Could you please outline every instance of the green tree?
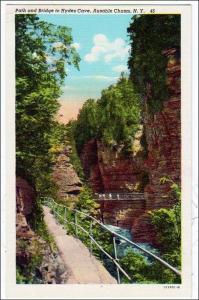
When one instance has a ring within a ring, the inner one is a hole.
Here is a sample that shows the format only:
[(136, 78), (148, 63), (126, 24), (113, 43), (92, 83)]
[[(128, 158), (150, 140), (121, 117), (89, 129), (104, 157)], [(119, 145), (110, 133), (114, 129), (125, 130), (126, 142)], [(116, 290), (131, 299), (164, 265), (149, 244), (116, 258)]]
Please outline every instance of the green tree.
[(98, 109), (99, 131), (99, 135), (104, 143), (108, 145), (124, 144), (125, 148), (130, 150), (134, 136), (141, 121), (140, 109), (141, 111), (139, 94), (134, 92), (134, 87), (127, 77), (126, 79), (122, 74), (118, 81), (116, 85), (112, 85), (107, 89), (102, 91), (101, 99), (98, 100)]
[(131, 150), (132, 141), (141, 121), (141, 114), (140, 99), (138, 93), (135, 92), (132, 83), (126, 78), (122, 74), (117, 83), (102, 91), (101, 98), (95, 102), (92, 98), (86, 101), (79, 113), (74, 131), (74, 136), (76, 141), (78, 152), (80, 153), (84, 144), (92, 139), (96, 139), (100, 140), (108, 146), (123, 145), (125, 150)]
[(152, 224), (154, 225), (156, 230), (159, 243), (161, 248), (162, 254), (166, 256), (171, 264), (174, 263), (175, 266), (180, 267), (181, 261), (181, 191), (179, 186), (171, 180), (164, 177), (159, 181), (163, 184), (167, 182), (171, 183), (171, 195), (176, 201), (175, 205), (171, 208), (163, 208), (150, 212)]
[(98, 128), (97, 117), (97, 105), (94, 99), (88, 99), (83, 105), (78, 115), (77, 120), (75, 124), (74, 131), (74, 137), (76, 141), (77, 149), (78, 153), (80, 153), (84, 144), (90, 140), (97, 137)]
[(52, 163), (52, 158), (49, 152), (53, 130), (58, 124), (54, 121), (54, 117), (59, 107), (57, 100), (61, 93), (61, 85), (64, 81), (66, 75), (66, 64), (72, 64), (78, 68), (78, 64), (80, 59), (72, 43), (71, 29), (64, 26), (57, 26), (40, 20), (38, 16), (34, 15), (16, 15), (15, 23), (16, 33), (16, 131), (16, 174), (25, 177), (33, 185), (40, 194), (49, 192), (51, 188), (50, 177), (50, 171)]
[(128, 63), (130, 71), (130, 77), (139, 93), (144, 97), (147, 95), (147, 99), (151, 112), (153, 112), (161, 108), (161, 104), (167, 98), (168, 92), (166, 84), (166, 70), (167, 60), (163, 53), (163, 51), (173, 48), (180, 50), (180, 15), (137, 15), (132, 18), (132, 22), (127, 30), (128, 32), (131, 44), (131, 50)]
[(67, 128), (67, 136), (68, 142), (72, 148), (72, 150), (70, 154), (70, 159), (71, 163), (73, 166), (79, 177), (82, 181), (85, 181), (85, 178), (81, 162), (80, 158), (77, 152), (76, 142), (74, 136), (75, 129), (76, 127), (76, 123), (78, 123), (74, 120), (72, 120), (68, 122), (66, 126)]

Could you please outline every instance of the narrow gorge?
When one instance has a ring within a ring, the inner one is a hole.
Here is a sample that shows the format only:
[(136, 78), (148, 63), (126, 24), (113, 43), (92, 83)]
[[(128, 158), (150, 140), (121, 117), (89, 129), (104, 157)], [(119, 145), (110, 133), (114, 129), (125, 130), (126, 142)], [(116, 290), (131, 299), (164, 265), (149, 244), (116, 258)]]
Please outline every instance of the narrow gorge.
[(146, 211), (167, 207), (172, 207), (175, 201), (168, 193), (171, 191), (169, 183), (163, 184), (160, 181), (161, 177), (168, 177), (176, 183), (180, 184), (180, 174), (181, 166), (180, 162), (181, 150), (180, 99), (180, 60), (176, 49), (170, 49), (163, 52), (167, 59), (167, 82), (169, 93), (168, 99), (165, 99), (162, 109), (153, 115), (149, 113), (147, 94), (144, 101), (143, 122), (136, 134), (132, 148), (132, 153), (126, 156), (122, 153), (121, 148), (110, 149), (110, 147), (106, 147), (102, 142), (95, 139), (91, 140), (84, 145), (81, 154), (81, 159), (85, 175), (88, 179), (93, 191), (100, 194), (107, 193), (143, 193), (145, 199), (136, 202), (130, 201), (106, 201), (102, 204), (104, 213), (107, 221), (114, 225), (118, 224), (131, 230), (135, 241), (153, 243), (155, 242), (155, 234)]
[[(69, 243), (77, 246), (81, 254), (80, 239), (85, 247), (84, 252), (90, 264), (94, 254), (100, 262), (98, 268), (105, 267), (110, 274), (102, 272), (112, 282), (125, 283), (179, 283), (181, 263), (181, 208), (180, 204), (181, 190), (181, 76), (180, 41), (180, 17), (176, 15), (141, 15), (133, 17), (127, 30), (129, 40), (128, 55), (128, 73), (121, 72), (116, 81), (101, 91), (100, 97), (85, 100), (75, 119), (71, 118), (64, 123), (59, 120), (59, 99), (66, 74), (65, 63), (79, 69), (80, 58), (77, 52), (77, 43), (73, 43), (68, 28), (40, 22), (38, 16), (23, 16), (16, 17), (18, 44), (16, 51), (17, 63), (16, 154), (16, 247), (17, 283), (44, 283), (51, 284), (68, 283), (70, 272), (67, 265), (78, 267), (78, 262), (72, 260), (72, 247), (63, 258), (63, 253)], [(22, 65), (23, 54), (27, 60), (20, 29), (26, 32), (26, 45), (31, 53), (35, 53), (30, 64)], [(136, 251), (130, 245), (130, 251), (122, 238), (117, 236), (118, 231), (126, 236), (129, 241), (135, 243)], [(38, 64), (38, 70), (32, 68), (36, 84), (30, 83), (28, 71), (30, 66)], [(98, 34), (94, 41), (98, 38), (103, 46), (109, 42), (103, 34)], [(28, 46), (30, 39), (33, 43), (35, 28), (39, 29), (35, 44)], [(155, 252), (162, 257), (164, 265), (158, 264), (161, 259), (153, 260)], [(140, 245), (153, 252), (143, 255)], [(93, 59), (93, 51), (85, 56), (84, 61)], [(57, 61), (56, 65), (45, 57), (54, 56)], [(94, 76), (99, 80), (110, 79), (106, 76)], [(59, 45), (61, 36), (68, 46)], [(52, 228), (62, 235), (63, 244)], [(40, 30), (46, 39), (40, 41)], [(168, 260), (170, 270), (165, 270), (163, 266), (167, 265)], [(136, 271), (132, 271), (131, 265), (136, 265)], [(87, 74), (86, 85), (90, 86)], [(127, 268), (129, 275), (121, 268)], [(161, 268), (161, 276), (156, 272)], [(43, 45), (37, 46), (38, 40)], [(59, 241), (62, 251), (58, 246)], [(116, 44), (122, 41), (118, 39)]]

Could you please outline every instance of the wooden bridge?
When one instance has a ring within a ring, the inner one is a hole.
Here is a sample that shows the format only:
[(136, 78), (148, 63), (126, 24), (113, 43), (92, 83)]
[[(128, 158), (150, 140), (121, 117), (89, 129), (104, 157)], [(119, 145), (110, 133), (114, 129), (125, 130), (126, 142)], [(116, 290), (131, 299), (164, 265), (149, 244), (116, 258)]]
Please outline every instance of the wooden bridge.
[(146, 202), (144, 197), (144, 193), (133, 193), (108, 192), (104, 193), (95, 193), (94, 196), (95, 200), (100, 206), (101, 221), (105, 223), (117, 226), (131, 230), (132, 224), (136, 219), (140, 215), (144, 213), (146, 206)]
[(145, 200), (144, 195), (144, 193), (123, 193), (111, 192), (108, 192), (104, 193), (95, 193), (94, 196), (95, 200), (100, 201), (134, 201), (140, 201)]

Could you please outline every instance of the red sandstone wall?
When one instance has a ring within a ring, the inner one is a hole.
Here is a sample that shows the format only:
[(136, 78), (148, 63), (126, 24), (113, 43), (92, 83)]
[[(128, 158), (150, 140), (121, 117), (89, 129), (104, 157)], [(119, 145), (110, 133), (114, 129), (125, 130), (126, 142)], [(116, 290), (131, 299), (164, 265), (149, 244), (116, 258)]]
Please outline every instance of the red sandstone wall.
[(101, 201), (98, 202), (100, 203), (101, 217), (104, 223), (110, 224), (124, 228), (131, 229), (132, 225), (138, 216), (144, 213), (145, 211), (145, 202), (143, 199), (142, 201), (136, 200), (133, 201), (133, 206), (131, 200), (120, 200), (122, 201), (116, 200)]
[(81, 155), (81, 159), (83, 166), (84, 171), (94, 191), (97, 192), (110, 191), (108, 192), (121, 191), (131, 191), (136, 184), (140, 184), (142, 180), (143, 173), (143, 169), (139, 167), (143, 165), (143, 159), (142, 154), (139, 153), (136, 157), (131, 156), (126, 158), (117, 150), (111, 150), (106, 147), (99, 141), (91, 140), (85, 145)]
[(103, 179), (102, 178), (99, 166), (98, 157), (97, 143), (96, 140), (92, 140), (85, 144), (81, 154), (81, 159), (84, 172), (89, 181), (92, 188), (94, 192), (100, 192), (104, 191)]
[(19, 237), (30, 237), (34, 235), (34, 234), (27, 222), (27, 219), (32, 212), (34, 204), (36, 198), (36, 194), (33, 188), (29, 185), (27, 181), (20, 177), (17, 177), (16, 180), (16, 236)]
[(144, 126), (148, 148), (148, 157), (145, 163), (145, 168), (149, 175), (149, 183), (145, 189), (145, 193), (147, 200), (147, 208), (152, 209), (160, 207), (170, 206), (172, 203), (165, 195), (170, 189), (168, 184), (161, 185), (159, 181), (162, 176), (167, 176), (177, 183), (180, 183), (181, 163), (181, 123), (180, 114), (181, 102), (180, 91), (181, 93), (180, 84), (180, 61), (175, 58), (175, 48), (164, 53), (168, 58), (167, 77), (167, 82), (170, 95), (168, 100), (164, 102), (162, 110), (153, 115), (147, 114), (147, 99), (146, 102), (146, 108), (144, 122)]
[[(168, 57), (167, 76), (167, 82), (169, 90), (169, 97), (164, 101), (162, 110), (154, 114), (149, 114), (148, 110), (147, 95), (145, 100), (144, 123), (144, 129), (146, 137), (148, 154), (146, 159), (139, 153), (131, 157), (125, 158), (120, 155), (117, 151), (109, 151), (101, 142), (91, 141), (84, 147), (81, 158), (85, 172), (88, 177), (92, 187), (96, 192), (109, 191), (125, 191), (129, 190), (129, 186), (134, 185), (142, 180), (143, 171), (147, 173), (149, 177), (149, 182), (144, 188), (146, 203), (146, 209), (138, 210), (133, 210), (133, 206), (129, 215), (124, 213), (119, 225), (123, 227), (131, 226), (135, 242), (149, 242), (156, 243), (156, 236), (153, 227), (150, 223), (150, 219), (146, 211), (164, 207), (172, 207), (173, 201), (170, 197), (165, 195), (170, 191), (170, 184), (160, 184), (160, 177), (167, 176), (175, 182), (180, 184), (181, 170), (181, 121), (180, 114), (181, 108), (180, 61), (176, 56), (176, 50), (172, 49), (163, 53)], [(104, 209), (107, 219), (116, 225), (118, 214), (118, 207), (109, 203)], [(126, 209), (122, 208), (123, 213)]]
[(150, 222), (150, 218), (147, 211), (157, 209), (163, 207), (171, 207), (175, 201), (170, 196), (166, 196), (170, 190), (170, 184), (160, 184), (160, 178), (164, 176), (168, 177), (180, 185), (181, 171), (181, 117), (180, 119), (181, 106), (180, 65), (180, 61), (176, 57), (176, 52), (174, 48), (164, 53), (168, 57), (167, 76), (167, 82), (170, 96), (164, 103), (161, 111), (151, 115), (147, 112), (148, 109), (146, 97), (145, 108), (144, 127), (148, 148), (148, 156), (145, 162), (145, 169), (149, 175), (149, 183), (145, 188), (146, 207), (146, 212), (137, 218), (132, 227), (132, 233), (136, 242), (149, 242), (157, 245), (158, 243), (154, 229)]
[(103, 144), (98, 141), (97, 143), (98, 157), (98, 162), (101, 175), (103, 183), (104, 189), (106, 191), (114, 192), (115, 191), (129, 191), (137, 184), (141, 182), (142, 175), (142, 171), (140, 167), (143, 163), (143, 158), (140, 156), (135, 157), (131, 156), (125, 157), (117, 151), (111, 151), (104, 146)]

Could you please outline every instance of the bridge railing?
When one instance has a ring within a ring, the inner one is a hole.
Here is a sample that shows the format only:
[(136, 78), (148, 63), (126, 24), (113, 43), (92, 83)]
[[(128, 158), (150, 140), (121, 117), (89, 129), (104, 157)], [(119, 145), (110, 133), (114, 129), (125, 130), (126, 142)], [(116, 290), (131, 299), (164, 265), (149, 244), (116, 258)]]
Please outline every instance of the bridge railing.
[(97, 200), (129, 200), (144, 200), (144, 193), (116, 193), (110, 192), (112, 193), (96, 193), (94, 194), (94, 198)]
[[(116, 238), (119, 238), (119, 240), (123, 240), (132, 246), (138, 249), (149, 257), (154, 259), (160, 263), (160, 264), (169, 269), (178, 276), (181, 277), (181, 272), (177, 269), (158, 256), (130, 240), (106, 227), (105, 225), (92, 216), (85, 213), (76, 209), (70, 209), (67, 207), (54, 201), (55, 200), (51, 198), (47, 197), (42, 199), (43, 204), (47, 206), (52, 210), (55, 215), (61, 222), (70, 224), (70, 225), (74, 226), (75, 234), (78, 238), (78, 231), (80, 230), (86, 234), (90, 239), (90, 253), (92, 253), (93, 244), (95, 244), (101, 252), (113, 262), (116, 267), (117, 277), (117, 282), (121, 284), (120, 271), (129, 281), (131, 278), (123, 268), (119, 264), (117, 248)], [(93, 227), (96, 223), (107, 232), (108, 232), (112, 235), (112, 239), (114, 251), (114, 257), (111, 256), (100, 244), (93, 236)], [(78, 222), (78, 218), (81, 214), (90, 220), (90, 226), (89, 231), (82, 226), (83, 225)], [(67, 218), (67, 211), (71, 213), (72, 211), (74, 214), (74, 222), (68, 219)], [(64, 215), (59, 214), (59, 208), (63, 208)]]

